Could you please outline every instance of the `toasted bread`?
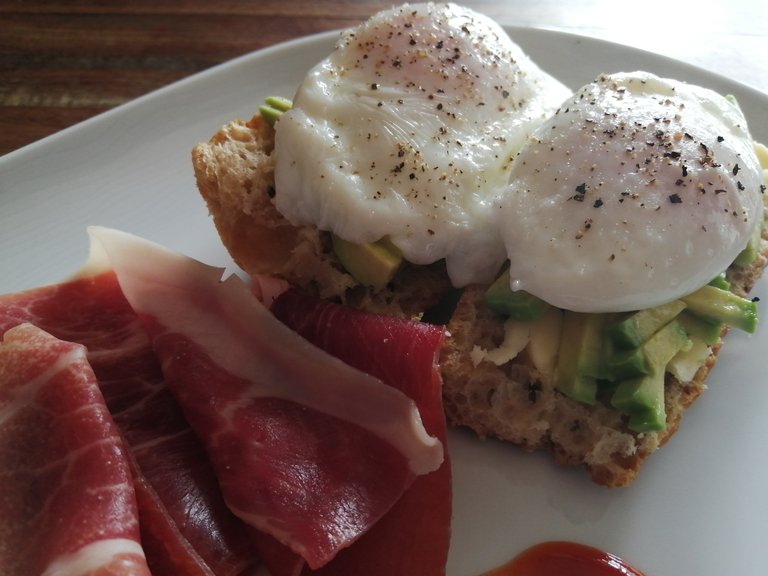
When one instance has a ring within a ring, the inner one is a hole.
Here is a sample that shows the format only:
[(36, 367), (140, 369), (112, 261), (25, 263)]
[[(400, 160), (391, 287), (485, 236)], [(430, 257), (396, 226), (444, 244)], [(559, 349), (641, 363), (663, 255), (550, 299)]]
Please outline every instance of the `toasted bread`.
[[(496, 437), (521, 446), (525, 450), (547, 450), (563, 465), (585, 465), (595, 483), (612, 487), (629, 485), (636, 477), (644, 460), (676, 433), (685, 410), (704, 392), (707, 374), (716, 361), (723, 335), (690, 382), (681, 382), (668, 373), (665, 392), (667, 428), (660, 432), (637, 433), (628, 429), (625, 417), (604, 402), (589, 406), (571, 399), (555, 389), (550, 375), (535, 364), (527, 347), (500, 365), (477, 357), (475, 350), (498, 348), (504, 336), (504, 322), (483, 304), (483, 286), (465, 288), (447, 326), (449, 334), (441, 359), (446, 414), (451, 425), (471, 427), (480, 437)], [(249, 122), (233, 121), (222, 128), (207, 142), (195, 146), (192, 157), (198, 188), (206, 202), (223, 243), (239, 266), (248, 273), (276, 276), (324, 298), (331, 298), (368, 311), (418, 319), (452, 292), (442, 263), (431, 266), (404, 266), (386, 289), (376, 292), (358, 285), (344, 270), (333, 253), (327, 234), (311, 227), (291, 225), (274, 207), (274, 129), (257, 114)], [(742, 296), (748, 294), (767, 262), (768, 235), (764, 236), (761, 255), (748, 267), (732, 266), (728, 272), (733, 291)]]
[(274, 194), (274, 129), (257, 114), (248, 121), (233, 121), (223, 127), (208, 142), (195, 146), (192, 155), (197, 186), (206, 203), (222, 241), (238, 266), (251, 275), (269, 275), (283, 279), (324, 299), (334, 299), (356, 307), (400, 317), (419, 317), (424, 310), (434, 307), (450, 285), (442, 264), (431, 266), (404, 266), (390, 285), (383, 290), (376, 292), (359, 285), (342, 267), (332, 250), (329, 235), (309, 226), (294, 226), (277, 211), (272, 201)]

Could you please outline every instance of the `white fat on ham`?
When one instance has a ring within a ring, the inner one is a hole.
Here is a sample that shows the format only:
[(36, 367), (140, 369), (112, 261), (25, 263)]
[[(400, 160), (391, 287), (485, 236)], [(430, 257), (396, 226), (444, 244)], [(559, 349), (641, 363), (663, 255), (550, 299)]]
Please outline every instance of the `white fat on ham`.
[[(135, 556), (144, 557), (143, 549), (139, 543), (128, 539), (119, 538), (99, 541), (87, 545), (71, 554), (59, 558), (48, 566), (41, 576), (71, 576), (92, 574), (108, 565), (112, 569), (117, 569), (121, 562), (121, 558), (126, 558), (126, 567), (130, 568), (134, 564), (131, 558)], [(125, 574), (132, 574), (126, 570)]]
[[(58, 374), (66, 370), (72, 365), (83, 360), (84, 350), (74, 347), (70, 352), (59, 355), (54, 362), (47, 366), (24, 386), (20, 386), (13, 390), (12, 394), (3, 393), (0, 402), (0, 428), (11, 425), (13, 419), (30, 405), (35, 403), (37, 396), (41, 393), (41, 389), (48, 384)], [(38, 330), (27, 323), (20, 327), (8, 332), (2, 341), (3, 349), (3, 354), (9, 354), (15, 347), (23, 351), (28, 345), (25, 341), (18, 345), (16, 339), (21, 335), (28, 338), (38, 336), (34, 333)], [(41, 345), (45, 344), (42, 340), (45, 336), (40, 334)]]
[[(444, 460), (442, 442), (426, 433), (415, 403), (401, 392), (344, 363), (311, 344), (277, 320), (258, 300), (244, 282), (234, 275), (222, 281), (223, 269), (207, 265), (125, 232), (101, 227), (90, 227), (92, 266), (105, 257), (116, 273), (126, 297), (137, 312), (151, 317), (201, 346), (213, 361), (234, 376), (259, 384), (248, 389), (253, 398), (278, 398), (291, 401), (359, 426), (388, 442), (405, 456), (414, 474), (424, 474), (436, 470)], [(269, 378), (264, 377), (265, 369), (272, 371)], [(260, 359), (271, 358), (268, 366)]]
[(30, 323), (21, 323), (0, 334), (0, 565), (3, 576), (27, 576), (32, 573), (47, 576), (75, 576), (93, 574), (149, 576), (149, 570), (139, 539), (138, 513), (128, 458), (119, 433), (109, 413), (82, 345), (60, 340)]

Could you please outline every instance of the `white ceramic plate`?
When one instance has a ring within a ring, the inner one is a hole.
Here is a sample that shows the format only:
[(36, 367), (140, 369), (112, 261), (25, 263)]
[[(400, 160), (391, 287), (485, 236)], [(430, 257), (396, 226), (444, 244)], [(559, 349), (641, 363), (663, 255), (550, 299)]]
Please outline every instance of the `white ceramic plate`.
[[(529, 545), (552, 539), (578, 541), (615, 553), (651, 576), (757, 574), (765, 566), (761, 559), (768, 536), (768, 453), (765, 447), (768, 394), (765, 353), (768, 348), (768, 326), (763, 326), (755, 337), (733, 332), (709, 381), (709, 390), (686, 415), (681, 430), (665, 448), (650, 458), (636, 483), (627, 489), (610, 490), (593, 485), (583, 471), (558, 468), (547, 455), (526, 455), (514, 447), (490, 441), (481, 442), (468, 433), (452, 432), (451, 439), (455, 479), (455, 515), (448, 575), (473, 576), (504, 562)], [(61, 280), (79, 267), (87, 255), (86, 225), (99, 224), (132, 232), (212, 264), (230, 263), (194, 185), (190, 156), (191, 146), (210, 137), (222, 124), (235, 117), (249, 118), (266, 95), (291, 95), (306, 70), (332, 48), (336, 34), (324, 34), (265, 49), (214, 68), (0, 158), (0, 294)], [(756, 138), (768, 143), (768, 96), (697, 68), (634, 49), (557, 32), (510, 28), (510, 34), (545, 69), (575, 89), (602, 72), (641, 69), (703, 85), (737, 96)], [(767, 301), (765, 280), (754, 293)]]

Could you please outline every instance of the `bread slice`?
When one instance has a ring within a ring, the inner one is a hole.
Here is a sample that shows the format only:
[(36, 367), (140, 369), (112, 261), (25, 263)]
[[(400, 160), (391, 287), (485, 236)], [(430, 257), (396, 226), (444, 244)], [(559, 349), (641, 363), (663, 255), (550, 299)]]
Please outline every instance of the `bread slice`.
[[(538, 351), (526, 341), (508, 360), (495, 363), (478, 355), (478, 350), (493, 350), (503, 344), (506, 324), (483, 304), (483, 286), (465, 288), (448, 324), (448, 336), (441, 358), (446, 416), (452, 425), (469, 427), (482, 437), (496, 437), (518, 445), (527, 450), (547, 450), (563, 465), (585, 465), (595, 483), (611, 487), (626, 486), (635, 479), (645, 459), (668, 440), (678, 429), (683, 413), (703, 392), (708, 372), (715, 363), (722, 340), (712, 348), (708, 359), (689, 382), (681, 382), (667, 373), (666, 391), (667, 425), (665, 431), (640, 434), (628, 430), (625, 419), (607, 404), (586, 405), (572, 400), (553, 388), (551, 373), (537, 360)], [(376, 293), (357, 284), (344, 270), (333, 253), (327, 234), (309, 226), (293, 226), (274, 207), (274, 129), (258, 115), (247, 121), (233, 121), (221, 128), (208, 142), (197, 145), (191, 154), (198, 188), (206, 202), (223, 243), (237, 263), (246, 273), (276, 276), (323, 298), (333, 299), (369, 311), (402, 317), (421, 318), (454, 295), (442, 263), (431, 266), (404, 266), (387, 288)], [(768, 255), (768, 235), (764, 236), (761, 256), (750, 267), (733, 267), (727, 272), (735, 293), (745, 296), (763, 271)]]
[(376, 292), (359, 285), (343, 268), (332, 251), (329, 235), (310, 226), (293, 226), (274, 207), (274, 129), (258, 114), (248, 121), (235, 120), (225, 125), (207, 142), (194, 147), (192, 157), (197, 186), (208, 208), (223, 243), (238, 266), (251, 275), (269, 275), (283, 279), (324, 299), (334, 299), (356, 307), (394, 316), (415, 318), (436, 305), (450, 285), (443, 265), (425, 266), (404, 265), (387, 289)]
[[(706, 388), (705, 381), (718, 356), (727, 328), (723, 332), (704, 363), (690, 381), (682, 382), (667, 372), (665, 384), (666, 429), (658, 432), (638, 433), (628, 430), (626, 418), (605, 403), (589, 405), (573, 400), (555, 389), (550, 372), (534, 359), (532, 346), (528, 344), (511, 360), (498, 365), (477, 355), (478, 349), (493, 350), (503, 344), (505, 335), (503, 323), (484, 303), (485, 287), (474, 286), (464, 291), (448, 326), (451, 337), (447, 339), (441, 360), (446, 414), (450, 425), (470, 427), (481, 437), (495, 437), (515, 444), (528, 451), (548, 450), (561, 465), (584, 465), (595, 483), (610, 487), (627, 486), (636, 478), (644, 461), (677, 431), (684, 413)], [(743, 297), (747, 296), (768, 262), (768, 229), (764, 224), (761, 254), (750, 266), (731, 266), (727, 272), (732, 291)]]
[(679, 426), (683, 413), (705, 389), (704, 381), (717, 356), (719, 344), (712, 349), (712, 353), (692, 381), (683, 383), (667, 373), (665, 396), (667, 412), (667, 426), (664, 431), (639, 434), (628, 430), (624, 416), (604, 403), (588, 405), (571, 399), (554, 388), (551, 376), (532, 363), (528, 347), (510, 361), (499, 366), (489, 361), (482, 361), (475, 365), (471, 353), (475, 346), (498, 346), (502, 323), (483, 305), (483, 290), (477, 286), (465, 292), (448, 327), (451, 337), (447, 341), (441, 359), (446, 414), (450, 425), (470, 427), (481, 437), (495, 437), (515, 444), (528, 451), (548, 450), (561, 465), (585, 465), (595, 483), (610, 487), (626, 486), (635, 479), (644, 460), (671, 437)]

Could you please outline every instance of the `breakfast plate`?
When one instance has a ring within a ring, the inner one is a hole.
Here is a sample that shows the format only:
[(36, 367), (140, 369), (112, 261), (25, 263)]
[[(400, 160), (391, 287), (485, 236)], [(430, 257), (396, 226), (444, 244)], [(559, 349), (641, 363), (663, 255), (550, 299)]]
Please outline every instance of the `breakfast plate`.
[[(618, 555), (650, 576), (754, 574), (759, 571), (768, 525), (768, 469), (763, 438), (768, 409), (764, 351), (768, 349), (768, 330), (764, 325), (754, 336), (734, 331), (728, 338), (702, 398), (686, 414), (680, 430), (664, 448), (650, 458), (633, 486), (611, 490), (593, 484), (584, 470), (559, 468), (547, 454), (526, 454), (509, 444), (479, 440), (472, 434), (457, 429), (449, 435), (454, 474), (453, 536), (448, 566), (449, 576), (474, 576), (505, 562), (525, 548), (544, 541), (565, 540), (583, 543)], [(210, 264), (234, 267), (220, 242), (195, 185), (190, 158), (193, 144), (208, 139), (220, 126), (235, 117), (250, 118), (266, 95), (291, 95), (306, 71), (332, 48), (337, 33), (325, 33), (268, 48), (229, 62), (158, 91), (0, 158), (0, 294), (63, 280), (84, 262), (88, 250), (87, 225), (97, 224), (129, 231)], [(643, 70), (712, 88), (737, 97), (756, 139), (768, 143), (768, 96), (727, 79), (662, 56), (580, 36), (529, 28), (506, 29), (540, 67), (575, 89), (604, 72)], [(767, 280), (757, 285), (754, 295), (768, 301)]]

